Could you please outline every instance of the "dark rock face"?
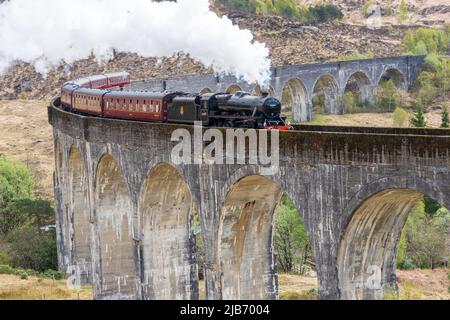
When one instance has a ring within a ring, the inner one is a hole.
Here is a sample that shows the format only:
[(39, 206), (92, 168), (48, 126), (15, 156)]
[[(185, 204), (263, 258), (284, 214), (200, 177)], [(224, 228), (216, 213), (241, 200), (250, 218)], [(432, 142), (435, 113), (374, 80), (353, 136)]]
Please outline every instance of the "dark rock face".
[(378, 299), (395, 286), (395, 262), (398, 240), (410, 208), (425, 194), (450, 208), (450, 135), (448, 130), (431, 130), (354, 128), (337, 132), (317, 127), (308, 131), (280, 132), (280, 168), (274, 175), (264, 176), (264, 168), (258, 165), (175, 165), (170, 158), (175, 143), (170, 140), (175, 129), (195, 130), (190, 127), (90, 118), (67, 113), (50, 105), (48, 118), (54, 129), (56, 163), (55, 190), (57, 209), (59, 261), (62, 270), (70, 266), (87, 266), (85, 281), (92, 281), (96, 299), (195, 299), (199, 296), (195, 246), (192, 224), (194, 210), (198, 211), (206, 250), (205, 274), (207, 299), (275, 299), (279, 296), (272, 238), (275, 207), (282, 193), (286, 193), (293, 201), (306, 226), (313, 247), (319, 280), (319, 295), (321, 299)]

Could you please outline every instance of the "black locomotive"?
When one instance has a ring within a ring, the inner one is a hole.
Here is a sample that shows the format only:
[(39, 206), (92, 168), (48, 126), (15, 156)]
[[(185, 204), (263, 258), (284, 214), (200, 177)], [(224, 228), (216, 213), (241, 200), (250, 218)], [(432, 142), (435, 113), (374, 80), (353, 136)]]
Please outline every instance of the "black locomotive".
[(200, 95), (184, 95), (176, 96), (168, 106), (167, 117), (168, 122), (191, 124), (196, 121), (201, 122), (205, 126), (230, 127), (259, 128), (264, 128), (268, 121), (275, 122), (280, 126), (285, 126), (284, 121), (280, 118), (281, 108), (281, 103), (276, 98), (270, 97), (258, 97), (242, 92), (238, 92), (233, 95), (224, 93), (208, 93)]

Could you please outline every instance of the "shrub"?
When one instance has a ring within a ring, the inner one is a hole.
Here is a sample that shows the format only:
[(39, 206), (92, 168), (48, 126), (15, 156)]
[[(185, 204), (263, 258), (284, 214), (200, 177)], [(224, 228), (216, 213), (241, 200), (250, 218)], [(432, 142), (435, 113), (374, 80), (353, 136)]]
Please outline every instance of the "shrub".
[(402, 43), (403, 50), (405, 54), (446, 54), (449, 47), (450, 35), (450, 30), (442, 29), (420, 28), (413, 31), (408, 31), (405, 36)]
[(218, 0), (217, 3), (219, 3), (226, 8), (230, 10), (236, 10), (249, 13), (262, 14), (274, 14), (294, 19), (298, 19), (308, 21), (313, 21), (324, 22), (333, 20), (342, 19), (344, 16), (337, 6), (330, 4), (320, 4), (312, 7), (308, 7), (304, 5), (298, 5), (295, 0), (275, 0), (277, 1), (269, 0)]
[(408, 7), (405, 1), (406, 0), (402, 0), (400, 4), (400, 9), (399, 7), (400, 12), (397, 20), (398, 20), (399, 23), (403, 23), (407, 21), (409, 17), (409, 12)]
[(55, 280), (61, 280), (65, 278), (65, 274), (62, 272), (49, 269), (47, 270), (41, 274), (41, 275), (45, 277), (54, 279)]
[(13, 268), (8, 265), (0, 265), (0, 274), (4, 274), (11, 275), (15, 274), (15, 272), (14, 268)]
[(365, 17), (367, 17), (369, 13), (368, 10), (374, 3), (374, 1), (372, 0), (366, 0), (364, 4), (361, 9), (361, 14)]
[(279, 0), (274, 2), (274, 13), (283, 16), (290, 18), (299, 18), (300, 16), (298, 8), (295, 2), (295, 0)]
[(56, 233), (54, 231), (44, 233), (35, 226), (24, 226), (14, 230), (8, 237), (10, 244), (10, 254), (12, 258), (12, 263), (13, 267), (19, 267), (31, 269), (39, 271), (44, 271), (48, 269), (56, 269), (57, 267)]
[(449, 128), (450, 124), (449, 119), (449, 115), (448, 108), (444, 108), (442, 115), (442, 119), (441, 128)]
[(398, 107), (394, 110), (393, 117), (393, 125), (396, 127), (403, 127), (407, 122), (409, 117), (408, 112), (403, 109), (403, 108)]
[(344, 113), (352, 113), (356, 112), (357, 107), (358, 107), (356, 98), (352, 92), (345, 92), (342, 98), (342, 102)]
[(335, 20), (341, 20), (344, 16), (343, 14), (337, 6), (330, 4), (321, 4), (314, 6), (310, 7), (310, 14), (313, 20), (320, 21), (318, 22), (323, 22)]
[(426, 127), (426, 123), (423, 109), (423, 105), (420, 103), (419, 103), (414, 113), (414, 115), (411, 120), (411, 124), (415, 127), (420, 128)]
[(370, 51), (368, 53), (362, 54), (358, 52), (350, 54), (344, 55), (339, 56), (338, 59), (340, 61), (360, 60), (367, 59), (373, 59), (374, 57), (374, 53)]
[(22, 272), (20, 275), (20, 278), (23, 280), (27, 280), (28, 278), (28, 274), (26, 272)]
[(377, 102), (377, 106), (380, 111), (391, 111), (395, 109), (398, 105), (399, 96), (398, 94), (398, 90), (393, 81), (394, 80), (390, 80), (380, 83), (378, 88), (376, 98)]
[(1, 250), (0, 248), (0, 265), (10, 265), (12, 261), (12, 259), (8, 252), (5, 250)]
[(9, 203), (15, 199), (26, 198), (32, 197), (31, 196), (32, 189), (34, 184), (32, 176), (27, 167), (18, 161), (5, 157), (7, 156), (0, 155), (0, 209), (6, 207)]

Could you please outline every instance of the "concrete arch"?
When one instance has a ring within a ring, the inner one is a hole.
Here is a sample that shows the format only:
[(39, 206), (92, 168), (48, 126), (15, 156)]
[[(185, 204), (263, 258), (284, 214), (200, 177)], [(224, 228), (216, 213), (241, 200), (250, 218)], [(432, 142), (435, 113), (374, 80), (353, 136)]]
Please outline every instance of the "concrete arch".
[(339, 101), (339, 87), (338, 83), (334, 77), (328, 73), (317, 78), (313, 87), (313, 113), (338, 114), (342, 114), (342, 108)]
[(221, 274), (221, 293), (222, 299), (278, 299), (278, 288), (273, 247), (273, 235), (274, 213), (282, 195), (282, 190), (272, 181), (265, 177), (257, 175), (252, 175), (241, 179), (233, 185), (225, 198), (221, 211), (221, 221), (219, 229), (219, 244), (218, 248)]
[(407, 90), (407, 86), (406, 79), (404, 75), (399, 69), (393, 68), (388, 68), (383, 72), (378, 81), (378, 87), (383, 81), (387, 81), (392, 80), (397, 88), (403, 90)]
[(273, 87), (270, 86), (267, 91), (267, 88), (263, 90), (260, 85), (256, 85), (252, 92), (252, 95), (257, 96), (262, 96), (263, 92), (265, 92), (269, 94), (269, 96), (275, 96), (275, 92), (273, 88)]
[(101, 157), (97, 169), (95, 188), (97, 231), (99, 239), (101, 280), (101, 292), (97, 296), (106, 299), (134, 299), (139, 285), (136, 275), (136, 268), (135, 263), (136, 251), (133, 239), (132, 214), (132, 207), (130, 195), (121, 171), (115, 159), (111, 155), (107, 154)]
[(196, 255), (195, 236), (192, 229), (193, 215), (192, 197), (189, 189), (182, 177), (174, 167), (165, 163), (160, 163), (151, 169), (145, 181), (140, 206), (141, 215), (142, 249), (142, 277), (143, 298), (159, 300), (166, 299), (175, 300), (198, 299), (198, 273), (196, 261)]
[(355, 98), (358, 103), (366, 105), (373, 103), (374, 100), (372, 88), (373, 87), (370, 78), (363, 72), (359, 71), (354, 73), (350, 76), (346, 82), (346, 87), (345, 85), (344, 93), (351, 92)]
[(410, 189), (386, 189), (371, 195), (366, 199), (353, 212), (341, 240), (337, 260), (339, 287), (341, 299), (383, 299), (385, 293), (396, 289), (396, 260), (398, 244), (403, 229), (411, 210), (423, 197), (423, 193)]
[(230, 85), (227, 89), (226, 92), (230, 94), (233, 94), (239, 91), (243, 91), (241, 87), (240, 86), (236, 84), (234, 84)]
[(206, 87), (204, 88), (202, 88), (199, 93), (202, 94), (211, 93), (213, 92), (210, 88)]
[(90, 245), (91, 241), (90, 232), (90, 213), (88, 203), (85, 202), (88, 198), (88, 191), (85, 173), (85, 167), (80, 152), (74, 144), (70, 150), (68, 164), (68, 175), (70, 192), (69, 211), (69, 218), (73, 227), (71, 231), (72, 249), (72, 259), (73, 263), (79, 270), (81, 277), (80, 282), (84, 284), (91, 282), (91, 249)]
[(283, 113), (289, 117), (289, 115), (292, 115), (292, 119), (297, 122), (304, 122), (308, 121), (308, 102), (308, 96), (306, 88), (301, 80), (297, 78), (292, 78), (285, 83), (282, 90), (282, 99)]

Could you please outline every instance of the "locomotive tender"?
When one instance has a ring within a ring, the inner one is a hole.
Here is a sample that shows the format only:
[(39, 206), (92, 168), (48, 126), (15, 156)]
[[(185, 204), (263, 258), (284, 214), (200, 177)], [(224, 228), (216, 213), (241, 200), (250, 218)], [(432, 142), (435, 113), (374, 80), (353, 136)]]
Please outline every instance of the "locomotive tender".
[(74, 112), (111, 118), (171, 123), (190, 124), (201, 122), (203, 126), (234, 127), (265, 129), (290, 130), (281, 116), (281, 104), (279, 100), (270, 96), (257, 97), (240, 91), (235, 94), (219, 93), (195, 94), (188, 94), (181, 92), (145, 92), (119, 91), (111, 89), (131, 84), (130, 75), (125, 72), (111, 74), (98, 75), (66, 82), (61, 89), (61, 104), (64, 109)]

